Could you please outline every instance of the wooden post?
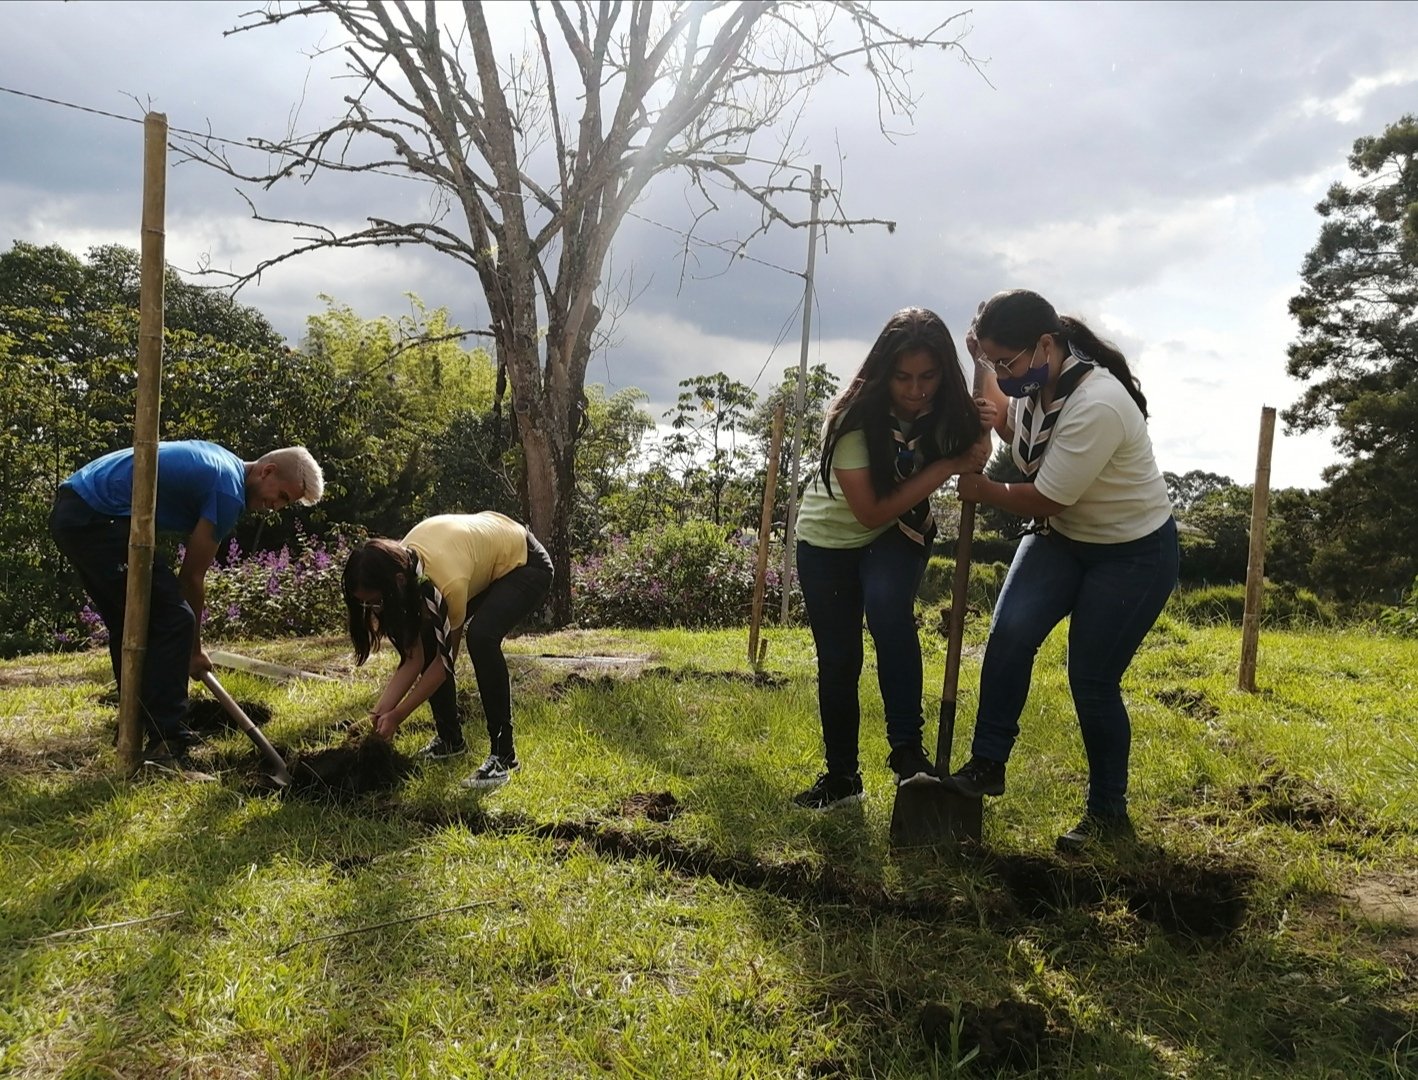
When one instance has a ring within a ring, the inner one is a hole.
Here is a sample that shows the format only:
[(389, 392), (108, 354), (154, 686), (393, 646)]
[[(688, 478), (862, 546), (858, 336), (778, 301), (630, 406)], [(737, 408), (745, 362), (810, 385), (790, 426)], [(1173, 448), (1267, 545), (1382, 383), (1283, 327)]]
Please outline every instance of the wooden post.
[[(759, 636), (762, 619), (766, 581), (766, 573), (781, 444), (785, 419), (784, 405), (780, 403), (774, 414), (758, 543), (757, 562), (748, 645), (749, 665), (757, 671), (761, 666), (762, 655), (759, 645)], [(781, 585), (786, 590), (788, 582), (785, 578)]]
[(1259, 620), (1263, 602), (1264, 558), (1269, 496), (1269, 479), (1276, 411), (1274, 407), (1263, 407), (1262, 411), (1252, 510), (1238, 687), (1245, 692), (1256, 692), (1255, 680), (1257, 660)]
[(140, 766), (140, 697), (147, 645), (155, 535), (155, 512), (164, 314), (166, 148), (168, 128), (165, 114), (149, 112), (144, 121), (144, 163), (141, 235), (140, 318), (134, 432), (134, 466), (126, 596), (122, 646), (118, 752), (120, 763), (131, 774)]

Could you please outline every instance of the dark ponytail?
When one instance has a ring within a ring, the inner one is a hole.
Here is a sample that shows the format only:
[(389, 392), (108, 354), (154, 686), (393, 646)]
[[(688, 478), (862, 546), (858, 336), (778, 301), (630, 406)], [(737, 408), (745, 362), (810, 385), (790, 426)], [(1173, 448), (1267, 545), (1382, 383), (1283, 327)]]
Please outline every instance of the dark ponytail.
[(1082, 321), (1072, 316), (1059, 316), (1048, 301), (1033, 291), (1019, 289), (998, 293), (987, 301), (977, 318), (976, 333), (979, 339), (989, 339), (1011, 350), (1030, 348), (1045, 334), (1057, 336), (1108, 370), (1128, 392), (1146, 419), (1148, 415), (1146, 400), (1124, 356), (1116, 346), (1102, 340)]
[(1065, 315), (1059, 317), (1064, 339), (1086, 356), (1109, 370), (1128, 392), (1138, 406), (1144, 418), (1149, 416), (1145, 397), (1123, 354), (1116, 346), (1099, 338), (1088, 326), (1074, 316)]

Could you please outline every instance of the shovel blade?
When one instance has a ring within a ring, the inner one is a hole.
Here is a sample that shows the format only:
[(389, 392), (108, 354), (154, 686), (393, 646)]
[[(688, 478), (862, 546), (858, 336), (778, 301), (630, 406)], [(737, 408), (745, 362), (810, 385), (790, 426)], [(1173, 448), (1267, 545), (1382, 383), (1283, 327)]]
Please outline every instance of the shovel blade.
[(919, 782), (900, 785), (896, 789), (889, 835), (892, 849), (928, 848), (957, 848), (966, 843), (979, 843), (982, 838), (982, 800), (966, 796), (950, 790), (938, 782)]

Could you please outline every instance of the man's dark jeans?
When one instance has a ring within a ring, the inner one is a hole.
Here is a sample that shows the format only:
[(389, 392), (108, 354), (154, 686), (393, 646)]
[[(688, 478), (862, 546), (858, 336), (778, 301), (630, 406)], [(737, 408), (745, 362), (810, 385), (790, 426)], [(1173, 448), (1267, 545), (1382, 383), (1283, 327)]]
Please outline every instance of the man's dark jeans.
[[(553, 579), (553, 567), (546, 549), (528, 532), (528, 562), (500, 578), (470, 600), (463, 635), (472, 662), (493, 752), (504, 757), (514, 750), (510, 677), (502, 647), (503, 639), (544, 601)], [(429, 699), (439, 737), (450, 746), (462, 745), (464, 738), (456, 700), (456, 684), (452, 672)]]
[(1053, 532), (1025, 537), (1016, 554), (996, 604), (983, 663), (973, 754), (995, 761), (1007, 761), (1019, 731), (1018, 721), (1029, 692), (1035, 655), (1053, 628), (1069, 616), (1068, 677), (1090, 769), (1087, 811), (1100, 815), (1125, 814), (1131, 731), (1119, 684), (1140, 644), (1157, 619), (1178, 579), (1179, 553), (1175, 522), (1170, 518), (1161, 528), (1138, 540), (1116, 544), (1084, 543)]
[(860, 717), (859, 684), (864, 656), (863, 615), (873, 640), (877, 662), (877, 676), (884, 707), (888, 743), (891, 747), (920, 745), (922, 734), (922, 661), (913, 603), (926, 566), (927, 552), (894, 525), (866, 546), (848, 549), (823, 548), (803, 541), (797, 545), (798, 574), (817, 655), (819, 708), (823, 730), (827, 771), (848, 776), (857, 772)]
[[(188, 706), (188, 678), (195, 626), (194, 613), (183, 597), (171, 567), (161, 555), (155, 554), (153, 564), (148, 639), (139, 699), (147, 736), (166, 739), (174, 750), (183, 748), (187, 737), (184, 721)], [(110, 658), (115, 679), (121, 681), (123, 626), (126, 597), (130, 518), (108, 516), (95, 511), (71, 488), (60, 487), (51, 513), (50, 532), (60, 550), (72, 563), (108, 631)]]

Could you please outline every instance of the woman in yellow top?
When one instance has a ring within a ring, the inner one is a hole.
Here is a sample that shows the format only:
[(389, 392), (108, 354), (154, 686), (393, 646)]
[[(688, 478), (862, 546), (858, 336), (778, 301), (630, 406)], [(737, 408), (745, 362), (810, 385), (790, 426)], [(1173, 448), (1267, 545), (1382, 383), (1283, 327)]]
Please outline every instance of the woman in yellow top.
[(491, 746), (489, 756), (464, 786), (482, 789), (500, 787), (519, 766), (513, 740), (510, 677), (501, 646), (506, 635), (541, 604), (550, 587), (554, 571), (548, 553), (527, 528), (502, 514), (490, 511), (467, 515), (439, 515), (420, 522), (400, 541), (374, 538), (357, 547), (348, 559), (342, 580), (350, 633), (359, 665), (388, 637), (402, 661), (369, 715), (376, 735), (388, 739), (420, 704), (429, 701), (437, 733), (420, 754), (430, 759), (447, 759), (467, 752), (455, 695), (454, 663), (460, 637), (466, 639), (485, 715)]

